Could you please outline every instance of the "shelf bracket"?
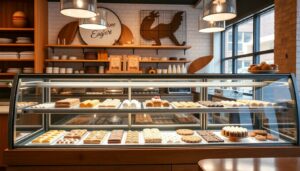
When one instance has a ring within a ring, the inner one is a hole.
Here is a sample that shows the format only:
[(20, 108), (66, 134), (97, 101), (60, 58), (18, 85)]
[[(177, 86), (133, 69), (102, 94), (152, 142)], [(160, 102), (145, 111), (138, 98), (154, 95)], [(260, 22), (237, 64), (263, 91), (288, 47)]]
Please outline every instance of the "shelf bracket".
[(55, 48), (53, 46), (51, 49), (52, 51), (52, 55), (55, 55)]
[(157, 48), (156, 50), (156, 55), (160, 54), (159, 53), (159, 50)]
[(135, 49), (133, 47), (132, 52), (134, 56), (135, 53)]
[(184, 55), (186, 55), (186, 49), (184, 49)]
[(85, 48), (82, 48), (83, 55), (85, 52)]

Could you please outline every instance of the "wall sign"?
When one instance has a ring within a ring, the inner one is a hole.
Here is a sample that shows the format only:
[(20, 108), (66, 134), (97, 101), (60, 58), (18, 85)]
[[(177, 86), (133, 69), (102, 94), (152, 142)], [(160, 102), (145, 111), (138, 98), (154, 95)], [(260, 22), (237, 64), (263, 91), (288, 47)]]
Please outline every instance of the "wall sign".
[(107, 29), (101, 30), (92, 30), (81, 28), (79, 28), (79, 32), (84, 42), (89, 45), (112, 45), (117, 41), (118, 41), (121, 35), (122, 29), (121, 22), (118, 16), (112, 11), (106, 8), (100, 8), (101, 10), (105, 10), (107, 15)]
[(160, 10), (156, 11), (142, 10), (140, 17), (141, 25), (140, 29), (141, 39), (141, 45), (154, 45), (158, 46), (163, 45), (169, 45), (184, 46), (186, 43), (186, 11), (178, 11)]

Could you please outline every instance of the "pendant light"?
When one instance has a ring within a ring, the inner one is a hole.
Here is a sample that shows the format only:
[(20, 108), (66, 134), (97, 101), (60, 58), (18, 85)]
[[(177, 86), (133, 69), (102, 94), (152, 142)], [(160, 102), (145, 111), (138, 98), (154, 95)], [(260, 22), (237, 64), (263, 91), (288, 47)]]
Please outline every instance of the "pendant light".
[(230, 20), (236, 17), (237, 16), (236, 12), (236, 0), (204, 0), (204, 11), (203, 20), (208, 21), (223, 21)]
[(95, 17), (96, 15), (97, 4), (97, 0), (61, 0), (60, 3), (61, 7), (61, 11), (60, 12), (64, 15), (71, 17), (78, 18), (88, 18)]
[(225, 30), (225, 21), (205, 21), (201, 18), (199, 22), (199, 32), (206, 33), (211, 33), (220, 32)]
[(106, 29), (107, 27), (107, 17), (106, 10), (99, 8), (96, 12), (96, 16), (91, 18), (85, 19), (80, 19), (79, 24), (80, 27), (85, 29), (98, 30)]
[[(200, 13), (199, 20), (199, 32), (204, 33), (209, 33), (220, 32), (225, 30), (225, 21), (207, 21), (203, 20), (203, 13)], [(204, 1), (203, 4), (202, 6), (204, 6)], [(204, 9), (203, 7), (202, 9)]]

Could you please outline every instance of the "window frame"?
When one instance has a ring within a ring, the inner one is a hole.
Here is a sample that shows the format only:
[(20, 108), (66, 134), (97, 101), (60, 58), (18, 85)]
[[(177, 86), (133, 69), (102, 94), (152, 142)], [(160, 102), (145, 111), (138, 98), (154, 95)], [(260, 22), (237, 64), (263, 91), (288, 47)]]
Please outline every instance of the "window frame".
[[(225, 61), (228, 60), (232, 60), (232, 74), (236, 74), (237, 72), (237, 60), (241, 58), (250, 57), (252, 57), (253, 61), (253, 64), (258, 64), (260, 60), (260, 55), (269, 54), (274, 53), (274, 48), (272, 49), (260, 51), (260, 25), (261, 27), (260, 18), (261, 16), (275, 9), (274, 5), (271, 6), (259, 12), (245, 18), (237, 22), (227, 26), (225, 30), (221, 33), (221, 68), (221, 73), (224, 74), (225, 72)], [(250, 20), (254, 21), (253, 22), (253, 52), (251, 53), (246, 54), (238, 55), (238, 26), (243, 23), (248, 21)], [(225, 43), (226, 37), (225, 39), (226, 34), (225, 34), (228, 29), (232, 29), (232, 41), (231, 39), (232, 47), (232, 53), (231, 57), (227, 57), (225, 56), (226, 48)], [(275, 28), (275, 24), (274, 22), (274, 26)]]

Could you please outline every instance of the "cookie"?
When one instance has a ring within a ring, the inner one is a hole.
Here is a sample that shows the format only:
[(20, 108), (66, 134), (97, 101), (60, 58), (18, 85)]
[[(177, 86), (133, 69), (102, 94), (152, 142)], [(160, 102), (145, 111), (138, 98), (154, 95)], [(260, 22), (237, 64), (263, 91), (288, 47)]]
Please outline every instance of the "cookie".
[(256, 135), (255, 138), (256, 140), (261, 141), (266, 141), (267, 139), (267, 137), (262, 135)]
[(254, 132), (250, 132), (247, 134), (251, 137), (255, 137), (256, 135), (256, 133)]
[(202, 139), (198, 136), (182, 136), (181, 140), (184, 142), (189, 143), (198, 143), (202, 141)]
[(194, 133), (194, 131), (189, 129), (180, 129), (176, 130), (176, 133), (179, 135), (193, 135)]
[(279, 138), (271, 134), (268, 134), (266, 138), (271, 141), (278, 141), (279, 139)]
[(253, 132), (257, 134), (258, 135), (268, 136), (266, 135), (268, 134), (267, 131), (263, 130), (254, 130)]

